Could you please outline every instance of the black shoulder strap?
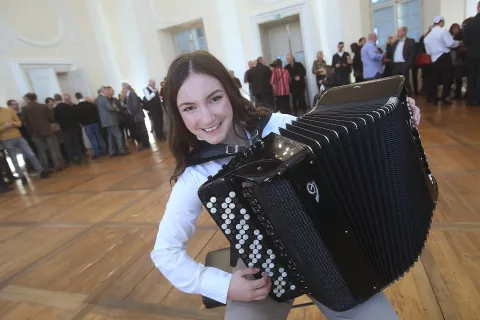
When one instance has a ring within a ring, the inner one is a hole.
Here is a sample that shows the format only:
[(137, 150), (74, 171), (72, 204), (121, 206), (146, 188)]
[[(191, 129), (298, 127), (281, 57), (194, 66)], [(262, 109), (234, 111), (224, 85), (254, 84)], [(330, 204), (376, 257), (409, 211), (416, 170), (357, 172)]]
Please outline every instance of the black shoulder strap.
[[(204, 163), (215, 160), (232, 156), (234, 156), (236, 153), (245, 151), (248, 147), (247, 146), (233, 145), (221, 144), (213, 145), (203, 141), (199, 141), (197, 145), (190, 153), (189, 157), (187, 161), (187, 167)], [(268, 123), (271, 117), (271, 113), (259, 119), (256, 130), (251, 134), (253, 144), (257, 141), (262, 138), (261, 134)]]

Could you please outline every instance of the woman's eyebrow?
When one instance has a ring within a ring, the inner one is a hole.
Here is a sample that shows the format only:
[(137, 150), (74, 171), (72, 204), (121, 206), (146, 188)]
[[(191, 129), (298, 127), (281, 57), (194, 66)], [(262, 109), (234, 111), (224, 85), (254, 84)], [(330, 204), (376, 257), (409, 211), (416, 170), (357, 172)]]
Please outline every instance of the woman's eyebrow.
[[(220, 92), (222, 92), (224, 91), (220, 89), (216, 89), (210, 93), (206, 98), (207, 99), (211, 98), (214, 95)], [(184, 102), (182, 103), (178, 106), (179, 108), (183, 106), (184, 105), (190, 105), (195, 103), (192, 102)]]

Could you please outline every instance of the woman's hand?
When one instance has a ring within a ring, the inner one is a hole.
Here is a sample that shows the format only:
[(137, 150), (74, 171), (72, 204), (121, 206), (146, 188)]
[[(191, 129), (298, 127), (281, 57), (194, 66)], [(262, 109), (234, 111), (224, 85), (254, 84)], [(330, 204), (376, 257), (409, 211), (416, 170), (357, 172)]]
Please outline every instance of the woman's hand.
[(235, 271), (232, 275), (228, 291), (228, 299), (234, 301), (247, 301), (264, 300), (268, 295), (271, 289), (271, 279), (266, 273), (261, 279), (255, 280), (249, 280), (246, 278), (248, 275), (252, 275), (256, 274), (261, 270), (254, 268), (246, 268)]
[(416, 126), (417, 126), (420, 124), (420, 120), (421, 116), (420, 110), (416, 105), (415, 100), (412, 98), (409, 97), (407, 98), (412, 112), (412, 118)]

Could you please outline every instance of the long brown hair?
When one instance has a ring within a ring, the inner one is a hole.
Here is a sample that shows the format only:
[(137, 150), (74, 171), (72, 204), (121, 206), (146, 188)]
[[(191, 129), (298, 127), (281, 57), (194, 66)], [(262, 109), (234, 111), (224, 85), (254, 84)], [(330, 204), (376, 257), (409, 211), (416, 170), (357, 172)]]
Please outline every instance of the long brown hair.
[(233, 109), (233, 127), (235, 131), (236, 125), (240, 125), (249, 131), (253, 131), (256, 128), (259, 118), (271, 112), (271, 110), (264, 108), (255, 108), (251, 102), (242, 96), (237, 85), (223, 64), (216, 58), (208, 52), (204, 51), (194, 51), (194, 52), (183, 54), (177, 57), (171, 64), (168, 71), (165, 83), (165, 101), (169, 119), (169, 130), (168, 141), (170, 150), (176, 161), (176, 165), (173, 173), (170, 179), (176, 182), (179, 176), (185, 171), (189, 154), (191, 150), (198, 141), (195, 135), (190, 132), (186, 127), (180, 114), (177, 103), (178, 92), (185, 81), (192, 74), (201, 74), (210, 76), (216, 78), (223, 86)]

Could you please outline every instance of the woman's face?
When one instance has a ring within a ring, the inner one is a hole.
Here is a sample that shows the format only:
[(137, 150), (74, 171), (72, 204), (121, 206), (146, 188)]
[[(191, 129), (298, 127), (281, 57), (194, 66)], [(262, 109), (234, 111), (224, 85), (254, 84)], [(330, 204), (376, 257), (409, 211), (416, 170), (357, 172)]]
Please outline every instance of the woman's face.
[(49, 100), (47, 104), (47, 106), (51, 109), (53, 109), (55, 105), (55, 104), (54, 100)]
[(233, 130), (233, 111), (231, 103), (227, 94), (222, 84), (215, 78), (207, 75), (197, 74), (192, 74), (185, 80), (178, 93), (177, 100), (177, 104), (181, 116), (188, 130), (201, 139), (211, 144), (217, 144), (222, 143)]
[(324, 57), (323, 52), (319, 52), (317, 55), (317, 60), (321, 60), (319, 61), (323, 60)]
[(459, 33), (460, 29), (460, 27), (456, 25), (452, 28), (452, 31), (453, 35), (457, 35)]

